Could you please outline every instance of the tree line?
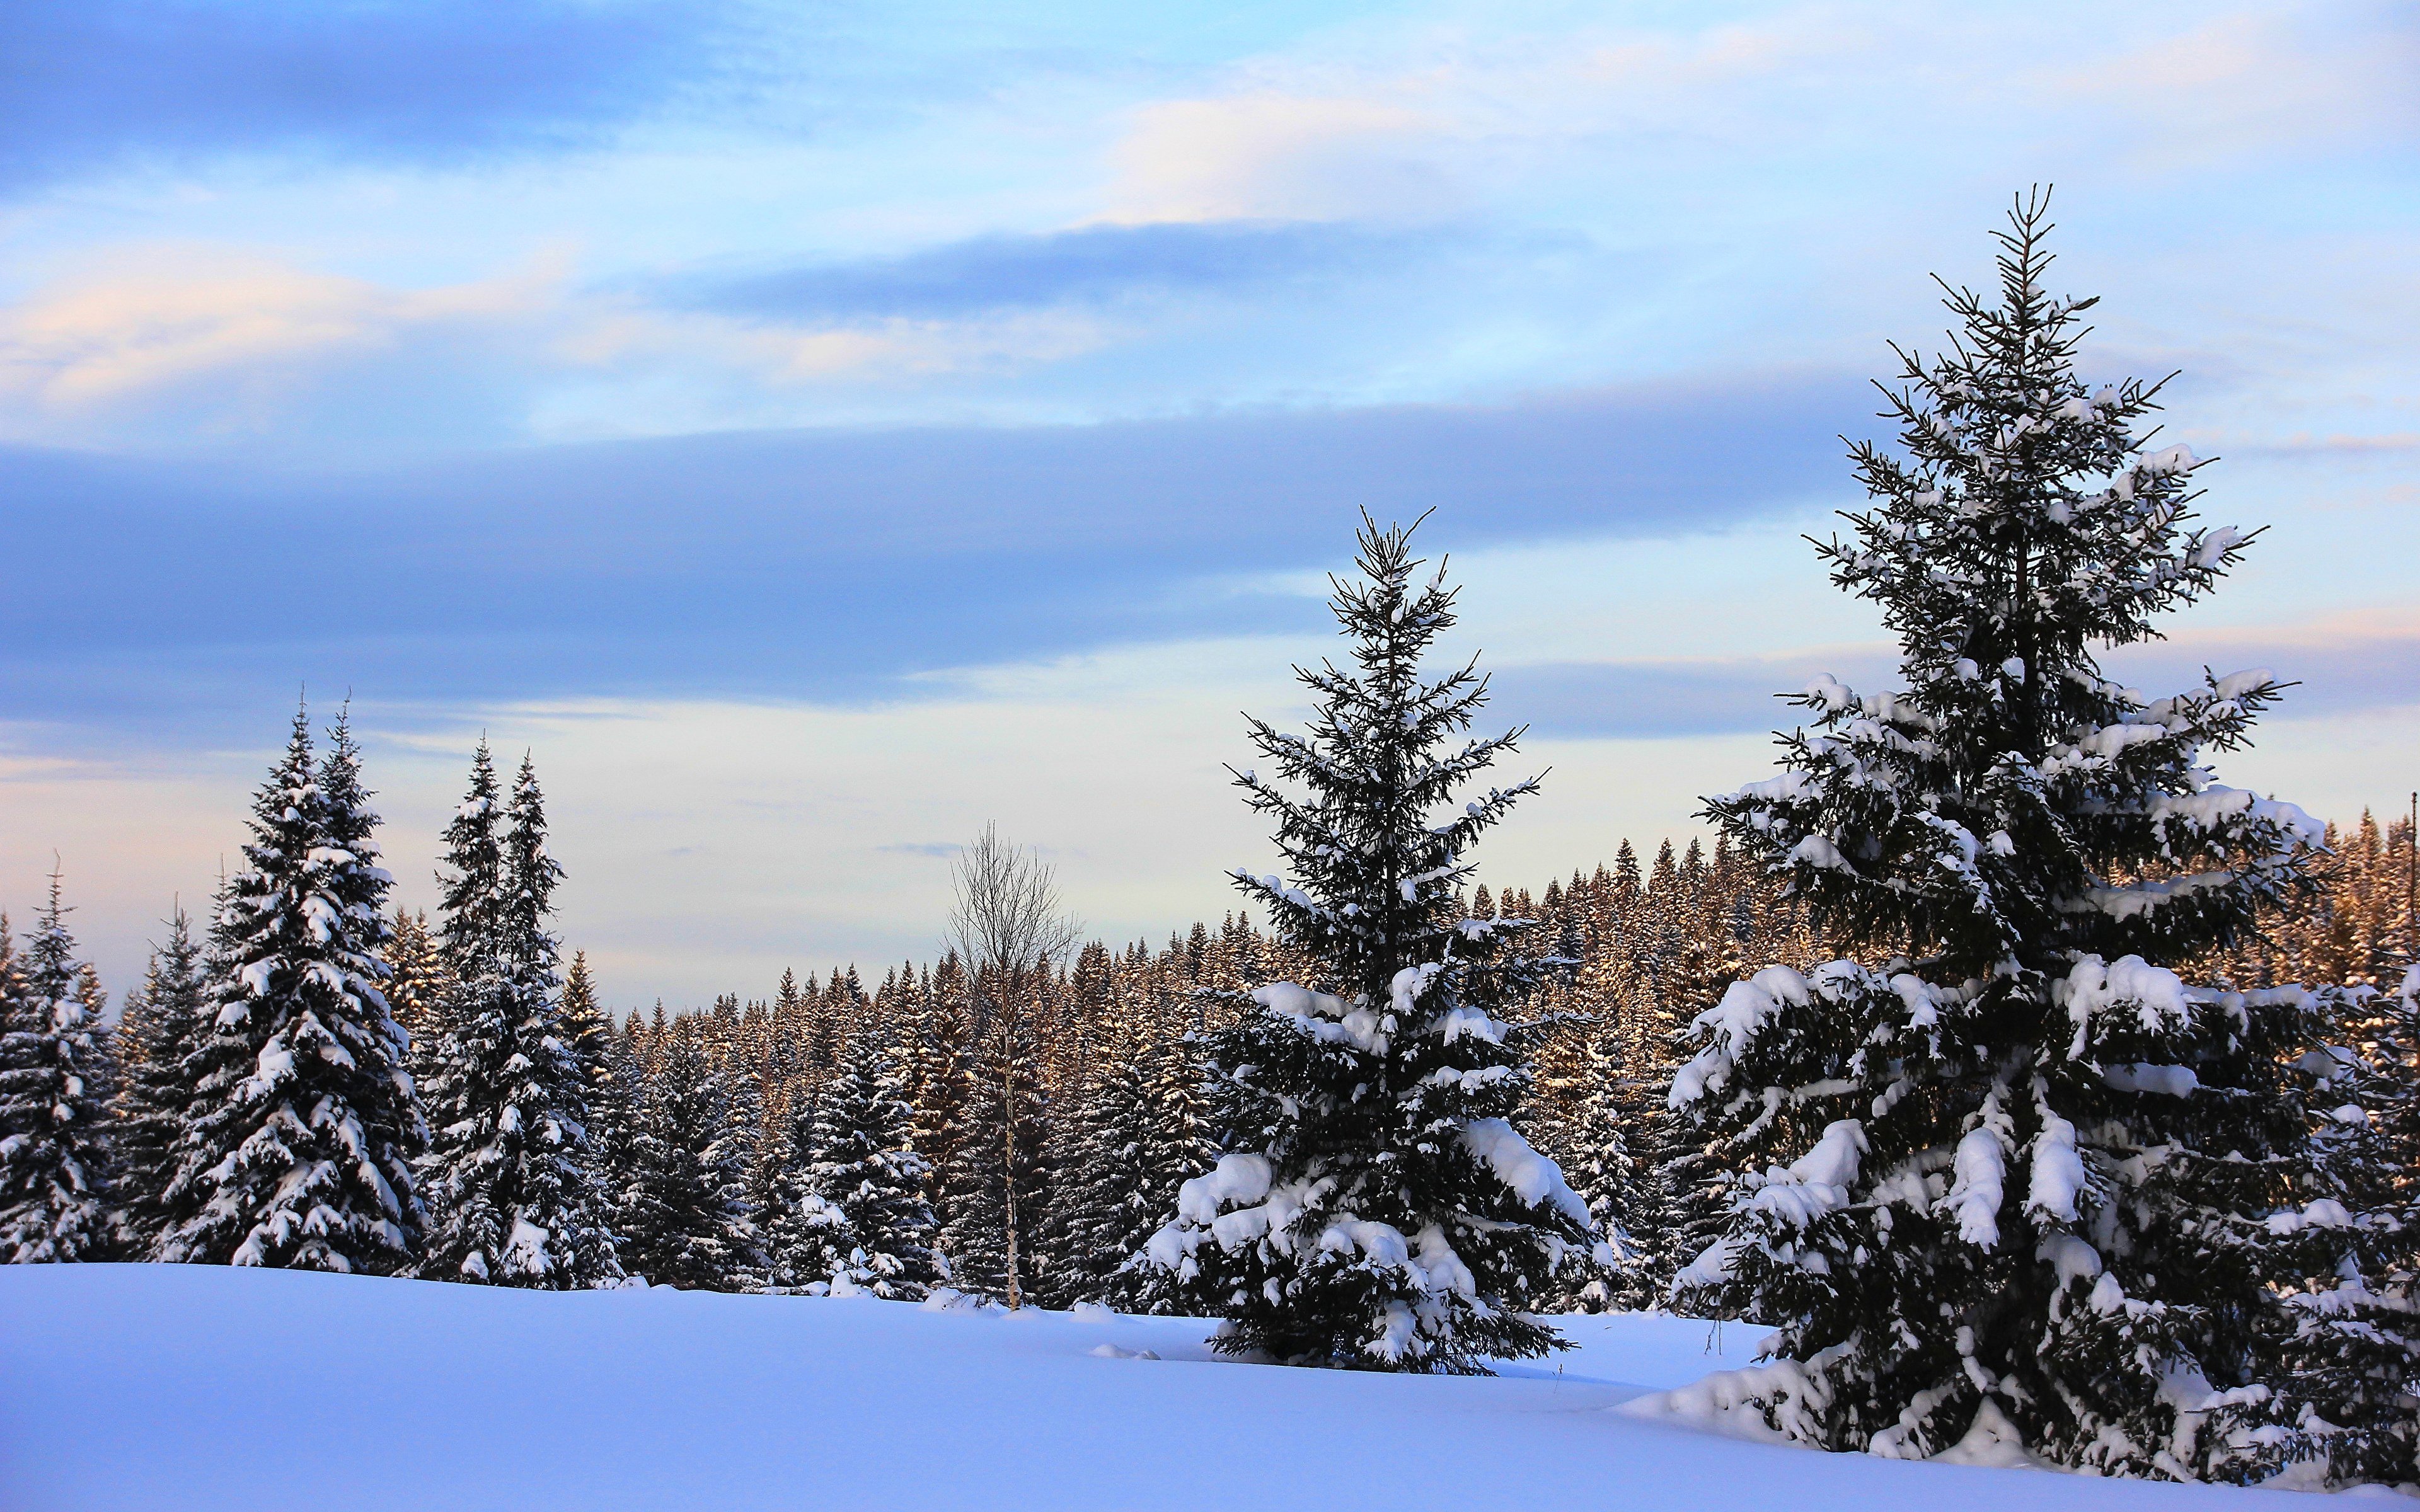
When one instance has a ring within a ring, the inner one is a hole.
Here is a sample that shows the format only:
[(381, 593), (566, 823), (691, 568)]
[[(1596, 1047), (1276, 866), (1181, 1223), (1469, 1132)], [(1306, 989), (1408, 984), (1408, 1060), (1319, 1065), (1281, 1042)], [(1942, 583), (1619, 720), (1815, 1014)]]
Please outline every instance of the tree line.
[(1765, 1324), (1775, 1342), (1732, 1395), (1789, 1439), (1905, 1458), (2008, 1446), (2098, 1473), (2314, 1485), (2420, 1480), (2413, 1275), (2420, 1267), (2420, 1020), (2411, 824), (2325, 829), (2293, 805), (2218, 784), (2207, 758), (2240, 748), (2285, 688), (2255, 671), (2150, 699), (2102, 676), (2098, 660), (2216, 589), (2253, 537), (2195, 520), (2202, 460), (2154, 439), (2160, 383), (2085, 384), (2073, 367), (2088, 301), (2049, 296), (2046, 200), (2027, 197), (2000, 235), (1997, 297), (1951, 289), (1952, 341), (1880, 388), (1898, 441), (1851, 454), (1872, 504), (1818, 549), (1837, 587), (1873, 602), (1900, 643), (1900, 690), (1807, 687), (1776, 774), (1705, 802), (1717, 841), (1490, 894), (1473, 855), (1538, 783), (1490, 777), (1522, 734), (1475, 733), (1489, 692), (1475, 664), (1430, 666), (1455, 594), (1402, 528), (1363, 520), (1355, 569), (1333, 579), (1342, 654), (1298, 671), (1315, 711), (1304, 732), (1248, 726), (1260, 763), (1231, 774), (1283, 857), (1279, 872), (1233, 875), (1249, 909), (1158, 946), (1084, 944), (1040, 857), (986, 830), (959, 855), (946, 950), (868, 981), (852, 966), (696, 1011), (607, 1014), (582, 956), (560, 967), (542, 794), (526, 760), (506, 793), (483, 745), (453, 824), (436, 918), (392, 912), (351, 733), (341, 717), (319, 752), (304, 716), (255, 802), (243, 868), (223, 884), (200, 940), (181, 914), (110, 1035), (57, 894), (0, 969), (0, 1243), (16, 1261), (126, 1257), (306, 1267), (552, 1288), (649, 1280), (706, 1288), (1111, 1306), (1216, 1318), (1220, 1351), (1301, 1365), (1466, 1373), (1558, 1350), (1557, 1312), (1652, 1306)]

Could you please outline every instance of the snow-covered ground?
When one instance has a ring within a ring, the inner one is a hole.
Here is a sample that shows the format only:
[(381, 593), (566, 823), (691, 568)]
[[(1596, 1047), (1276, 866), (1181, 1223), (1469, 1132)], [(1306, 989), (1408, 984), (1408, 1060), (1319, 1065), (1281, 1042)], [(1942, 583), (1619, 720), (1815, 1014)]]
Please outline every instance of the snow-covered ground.
[(486, 1509), (1101, 1509), (1624, 1508), (1871, 1509), (1954, 1504), (1962, 1512), (2278, 1505), (2287, 1494), (2095, 1480), (2032, 1471), (1890, 1462), (1743, 1442), (1614, 1412), (1620, 1403), (1746, 1363), (1756, 1332), (1645, 1315), (1566, 1320), (1579, 1349), (1544, 1365), (1509, 1365), (1498, 1379), (1408, 1378), (1235, 1365), (1210, 1356), (1200, 1321), (1083, 1314), (939, 1312), (865, 1299), (776, 1298), (650, 1290), (570, 1295), (202, 1266), (0, 1266), (0, 1506), (14, 1512), (209, 1509), (454, 1512)]

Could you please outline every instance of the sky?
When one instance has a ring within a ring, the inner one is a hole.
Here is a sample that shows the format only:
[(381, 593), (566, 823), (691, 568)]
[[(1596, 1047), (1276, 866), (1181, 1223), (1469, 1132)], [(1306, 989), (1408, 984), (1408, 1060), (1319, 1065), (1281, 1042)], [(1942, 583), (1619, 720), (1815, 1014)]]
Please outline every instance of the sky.
[(990, 822), (1045, 855), (1092, 933), (1151, 938), (1238, 905), (1223, 872), (1273, 859), (1222, 767), (1250, 760), (1242, 714), (1301, 718), (1291, 666), (1327, 653), (1326, 572), (1349, 568), (1357, 512), (1410, 519), (1464, 589), (1453, 651), (1477, 654), (1544, 789), (1482, 849), (1482, 876), (1527, 887), (1699, 826), (1699, 799), (1765, 775), (1783, 691), (1823, 671), (1881, 687), (1892, 659), (1873, 613), (1830, 588), (1805, 538), (1857, 500), (1842, 440), (1882, 436), (1869, 380), (1941, 340), (1940, 286), (1989, 280), (1991, 231), (2018, 190), (2055, 183), (2058, 291), (2102, 297), (2080, 364), (2091, 381), (2170, 374), (2166, 435), (2209, 456), (2207, 517), (2267, 532), (2228, 587), (2112, 665), (2145, 687), (2261, 665), (2303, 685), (2219, 776), (2346, 820), (2420, 787), (2420, 20), (2398, 5), (1382, 4), (752, 5), (735, 0), (22, 0), (0, 10), (0, 903), (24, 925), (58, 868), (75, 930), (114, 992), (132, 981), (170, 907), (205, 902), (300, 697), (323, 719), (350, 699), (402, 903), (433, 906), (437, 841), (479, 738), (535, 764), (551, 803), (564, 931), (616, 1005), (765, 995), (777, 976), (936, 954), (953, 847)]

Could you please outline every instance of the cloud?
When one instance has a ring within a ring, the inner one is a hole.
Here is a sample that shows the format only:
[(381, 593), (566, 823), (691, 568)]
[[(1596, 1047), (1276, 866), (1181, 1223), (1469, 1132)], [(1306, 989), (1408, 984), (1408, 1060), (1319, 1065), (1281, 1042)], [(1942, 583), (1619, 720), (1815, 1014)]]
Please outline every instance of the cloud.
[(1850, 646), (1770, 658), (1753, 657), (1545, 663), (1497, 668), (1491, 674), (1492, 707), (1504, 717), (1525, 721), (1547, 738), (1659, 738), (1761, 732), (1792, 727), (1799, 722), (1797, 711), (1779, 701), (1779, 695), (1797, 691), (1822, 672), (1833, 672), (1854, 687), (1878, 688), (1889, 680), (1894, 658), (1886, 646)]
[(800, 393), (847, 383), (860, 392), (954, 375), (998, 376), (1089, 353), (1118, 337), (1114, 328), (1079, 311), (972, 311), (963, 319), (904, 316), (783, 324), (711, 312), (652, 307), (617, 293), (573, 287), (568, 256), (555, 253), (490, 278), (410, 289), (319, 271), (271, 255), (214, 245), (153, 244), (116, 247), (0, 309), (0, 436), (93, 445), (277, 436), (285, 442), (339, 454), (365, 443), (425, 450), (436, 437), (451, 445), (525, 439), (563, 411), (606, 434), (797, 417)]
[(952, 318), (1001, 310), (1115, 301), (1139, 298), (1229, 294), (1309, 279), (1348, 276), (1414, 257), (1434, 239), (1357, 226), (1280, 222), (1232, 222), (1211, 224), (1097, 225), (1042, 235), (981, 237), (895, 257), (820, 264), (722, 277), (689, 277), (664, 290), (673, 303), (751, 318), (795, 321), (892, 317)]
[(2172, 168), (2292, 154), (2311, 147), (2350, 145), (2374, 150), (2420, 133), (2420, 103), (2411, 85), (2420, 62), (2420, 31), (2400, 7), (2304, 5), (2214, 15), (2189, 29), (2161, 35), (2119, 53), (2052, 75), (2058, 93), (2125, 131), (2118, 148), (2138, 165)]
[[(1803, 713), (1780, 699), (1829, 672), (1863, 693), (1898, 688), (1896, 651), (1885, 644), (1817, 648), (1785, 656), (1553, 662), (1498, 667), (1491, 674), (1492, 707), (1506, 718), (1526, 721), (1542, 736), (1559, 739), (1673, 738), (1795, 728)], [(2420, 705), (2420, 625), (2359, 617), (2262, 629), (2189, 634), (2102, 654), (2105, 671), (2154, 698), (2198, 686), (2206, 669), (2222, 676), (2238, 669), (2266, 667), (2292, 687), (2269, 715), (2272, 720), (2304, 720)]]
[(1105, 218), (1117, 221), (1456, 216), (1528, 193), (1684, 211), (1710, 227), (1803, 205), (1811, 193), (1846, 224), (1869, 220), (1853, 208), (1871, 191), (1902, 207), (1916, 185), (2021, 184), (2054, 164), (2062, 178), (2112, 179), (2111, 191), (2139, 194), (2145, 168), (2231, 170), (2328, 153), (2392, 153), (2420, 130), (2420, 100), (2409, 86), (2420, 39), (2407, 14), (2391, 6), (2143, 7), (2120, 14), (2075, 4), (2017, 8), (1801, 4), (1764, 8), (1751, 18), (1529, 23), (1506, 13), (1485, 26), (1395, 24), (1324, 28), (1289, 49), (1238, 61), (1186, 94), (1128, 107), (1106, 156)]
[(207, 381), (225, 397), (228, 370), (238, 370), (235, 388), (247, 392), (284, 386), (297, 367), (346, 350), (391, 347), (415, 331), (451, 326), (476, 327), (522, 316), (546, 301), (555, 278), (549, 270), (420, 291), (386, 288), (360, 280), (307, 271), (272, 258), (215, 248), (169, 246), (120, 252), (0, 312), (0, 393), (38, 411), (78, 410)]
[(2205, 670), (2222, 676), (2240, 670), (2265, 668), (2296, 686), (2287, 690), (2267, 717), (2273, 720), (2303, 720), (2420, 704), (2420, 619), (2373, 613), (2334, 616), (2301, 625), (2193, 632), (2124, 649), (2106, 657), (2110, 672), (2154, 697), (2199, 685)]
[(13, 0), (0, 11), (0, 189), (19, 188), (138, 162), (180, 164), (219, 153), (279, 151), (347, 160), (453, 162), (492, 153), (587, 142), (717, 72), (733, 8), (707, 0)]
[(1433, 204), (1451, 198), (1436, 169), (1429, 140), (1445, 124), (1429, 112), (1369, 98), (1318, 98), (1264, 91), (1226, 98), (1167, 100), (1140, 107), (1110, 156), (1116, 175), (1109, 217), (1115, 220), (1196, 222), (1258, 218), (1319, 219), (1399, 211), (1408, 204)]
[(1837, 485), (1835, 430), (1865, 402), (1845, 379), (1797, 377), (1698, 390), (1602, 391), (1497, 408), (1419, 406), (1035, 428), (748, 433), (507, 451), (334, 476), (0, 448), (0, 700), (19, 719), (60, 719), (172, 742), (212, 739), (230, 711), (288, 697), (296, 682), (433, 708), (612, 692), (860, 701), (908, 696), (916, 671), (1041, 657), (1122, 641), (1294, 631), (1319, 619), (1314, 601), (1232, 586), (1237, 578), (1338, 563), (1359, 508), (1395, 518), (1440, 508), (1430, 533), (1439, 548), (1565, 536), (1688, 533), (1790, 506)]

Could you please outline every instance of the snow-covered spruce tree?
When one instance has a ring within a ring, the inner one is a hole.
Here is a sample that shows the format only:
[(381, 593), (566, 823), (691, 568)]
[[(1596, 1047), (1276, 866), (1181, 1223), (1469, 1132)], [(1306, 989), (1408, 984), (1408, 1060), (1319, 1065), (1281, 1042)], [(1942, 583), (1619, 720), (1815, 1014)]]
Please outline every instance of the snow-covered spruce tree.
[(2406, 969), (2398, 990), (2389, 995), (2366, 984), (2331, 996), (2339, 1030), (2324, 1056), (2339, 1064), (2330, 1095), (2312, 1099), (2316, 1136), (2328, 1172), (2341, 1181), (2342, 1214), (2312, 1203), (2302, 1214), (2281, 1214), (2271, 1226), (2304, 1246), (2295, 1268), (2304, 1281), (2282, 1298), (2293, 1328), (2280, 1349), (2286, 1398), (2304, 1405), (2304, 1422), (2319, 1452), (2312, 1464), (2337, 1484), (2407, 1485), (2420, 1458), (2420, 1424), (2412, 1409), (2414, 1365), (2420, 1354), (2420, 964)]
[(1105, 1070), (1087, 1112), (1082, 1176), (1072, 1178), (1083, 1190), (1074, 1208), (1081, 1221), (1070, 1224), (1069, 1300), (1095, 1300), (1129, 1313), (1175, 1313), (1183, 1304), (1171, 1273), (1149, 1263), (1144, 1247), (1172, 1211), (1183, 1182), (1215, 1162), (1218, 1152), (1210, 1137), (1208, 1102), (1202, 1088), (1202, 1072), (1190, 1041), (1157, 1036), (1136, 1046), (1125, 1060)]
[(621, 1217), (628, 1205), (634, 1168), (632, 1155), (644, 1105), (645, 1079), (640, 1059), (634, 1052), (633, 1031), (643, 1029), (643, 1021), (634, 1011), (618, 1030), (608, 1018), (590, 1090), (591, 1160), (603, 1216), (613, 1226), (618, 1257), (622, 1246)]
[(621, 1212), (622, 1263), (631, 1274), (690, 1289), (740, 1290), (766, 1267), (766, 1259), (744, 1199), (754, 1128), (735, 1110), (724, 1071), (714, 1064), (695, 1026), (685, 1021), (657, 1049), (628, 1149), (629, 1172)]
[(823, 1200), (814, 1184), (814, 1129), (821, 1089), (800, 1081), (795, 1083), (759, 1153), (754, 1183), (764, 1194), (758, 1201), (756, 1219), (767, 1264), (760, 1280), (764, 1290), (793, 1293), (830, 1278), (834, 1247), (845, 1256), (845, 1236), (833, 1233), (845, 1223), (840, 1212)]
[(1853, 455), (1874, 505), (1820, 550), (1838, 586), (1874, 603), (1900, 642), (1905, 692), (1864, 696), (1822, 678), (1802, 698), (1814, 728), (1783, 737), (1782, 774), (1707, 804), (1732, 841), (1787, 880), (1828, 938), (1872, 942), (1871, 963), (1761, 970), (1696, 1019), (1697, 1049), (1669, 1093), (1748, 1173), (1724, 1235), (1682, 1274), (1681, 1306), (1721, 1308), (1779, 1328), (1757, 1396), (1769, 1422), (1796, 1440), (1896, 1457), (1929, 1457), (1973, 1435), (2098, 1473), (2249, 1480), (2310, 1446), (2274, 1358), (2285, 1318), (2271, 1286), (2296, 1284), (2350, 1226), (2308, 1137), (2309, 1099), (2334, 1063), (2300, 1054), (2320, 1028), (2311, 995), (2188, 985), (2173, 968), (2228, 942), (2299, 887), (2316, 825), (2295, 807), (2213, 784), (2201, 753), (2236, 748), (2277, 689), (2268, 672), (2243, 672), (2148, 702), (2102, 675), (2097, 653), (2156, 637), (2158, 617), (2211, 591), (2247, 538), (2191, 523), (2196, 464), (2181, 446), (2144, 451), (2158, 385), (2086, 386), (2072, 369), (2085, 301), (2047, 295), (2046, 203), (2022, 199), (2001, 241), (1997, 302), (1961, 289), (1947, 301), (1961, 326), (1946, 356), (1904, 359), (1903, 388), (1885, 390), (1901, 451), (1861, 443)]
[(818, 1102), (812, 1137), (812, 1196), (843, 1220), (819, 1230), (828, 1243), (814, 1278), (830, 1281), (833, 1291), (861, 1290), (884, 1298), (918, 1300), (941, 1278), (934, 1246), (937, 1227), (923, 1189), (929, 1170), (910, 1146), (914, 1112), (902, 1095), (900, 1072), (871, 1029), (849, 1039)]
[(54, 872), (47, 903), (13, 962), (0, 960), (0, 1263), (94, 1261), (110, 1257), (113, 1230), (109, 1209), (109, 1131), (97, 1074), (101, 1035), (89, 1007), (72, 937), (66, 927), (60, 873)]
[(407, 913), (398, 908), (390, 925), (388, 950), (390, 973), (385, 991), (396, 1020), (405, 1031), (411, 1043), (410, 1066), (416, 1081), (425, 1087), (436, 1069), (435, 1054), (442, 1036), (445, 1005), (453, 995), (453, 985), (446, 972), (444, 949), (423, 911)]
[(623, 1276), (595, 1172), (588, 1101), (603, 1024), (591, 997), (575, 1019), (558, 969), (560, 944), (552, 931), (553, 893), (564, 873), (548, 848), (544, 796), (526, 753), (512, 787), (503, 844), (503, 977), (526, 1067), (513, 1091), (520, 1117), (518, 1161), (520, 1188), (514, 1209), (517, 1229), (532, 1237), (527, 1244), (507, 1247), (507, 1277), (524, 1285), (576, 1290), (610, 1284)]
[(1608, 1253), (1591, 1253), (1588, 1264), (1568, 1266), (1562, 1292), (1571, 1306), (1589, 1312), (1649, 1308), (1662, 1299), (1649, 1281), (1644, 1247), (1633, 1236), (1634, 1226), (1658, 1218), (1652, 1197), (1657, 1173), (1645, 1154), (1654, 1113), (1641, 1079), (1631, 1074), (1619, 1047), (1619, 1024), (1602, 1025), (1590, 1036), (1583, 1063), (1586, 1087), (1572, 1119), (1550, 1147), (1570, 1183), (1584, 1200)]
[(405, 1039), (380, 989), (387, 969), (373, 949), (384, 931), (374, 920), (387, 883), (370, 839), (377, 819), (367, 810), (349, 736), (341, 734), (324, 770), (315, 774), (307, 716), (298, 711), (287, 749), (256, 796), (244, 869), (226, 881), (209, 942), (208, 1023), (188, 1065), (194, 1092), (165, 1200), (176, 1221), (160, 1243), (161, 1259), (389, 1274), (408, 1270), (416, 1255), (423, 1219), (411, 1174), (427, 1135), (405, 1057)]
[(419, 1273), (432, 1279), (488, 1282), (507, 1239), (509, 1218), (496, 1203), (488, 1169), (504, 1163), (495, 1139), (496, 1126), (509, 1101), (507, 1061), (516, 1052), (504, 978), (504, 859), (500, 837), (502, 798), (490, 751), (484, 737), (474, 750), (468, 790), (442, 835), (446, 847), (438, 934), (447, 992), (419, 1055), (430, 1134), (420, 1183), (430, 1224)]
[(121, 1072), (112, 1131), (115, 1172), (124, 1253), (138, 1259), (153, 1254), (169, 1223), (165, 1196), (174, 1169), (174, 1145), (187, 1117), (192, 1092), (185, 1062), (199, 1044), (205, 1019), (204, 949), (193, 933), (190, 918), (179, 905), (171, 916), (166, 942), (153, 950), (143, 983), (124, 1000), (115, 1035)]
[(578, 951), (564, 975), (559, 1034), (576, 1070), (586, 1110), (586, 1147), (583, 1153), (596, 1235), (615, 1254), (613, 1273), (618, 1276), (618, 1238), (611, 1233), (611, 1220), (618, 1206), (616, 1154), (624, 1115), (621, 1088), (624, 1072), (616, 1054), (617, 1036), (609, 1011), (598, 1000), (583, 951)]
[[(1054, 1303), (1096, 1302), (1130, 1311), (1125, 1267), (1173, 1210), (1173, 1187), (1158, 1192), (1153, 1160), (1158, 1136), (1151, 1046), (1131, 1036), (1104, 1055), (1065, 1125), (1057, 1158), (1059, 1171), (1050, 1226), (1059, 1261), (1050, 1278), (1049, 1297)], [(1183, 1174), (1189, 1177), (1205, 1163), (1195, 1161)]]
[(1536, 781), (1459, 796), (1518, 736), (1466, 737), (1486, 689), (1473, 664), (1424, 682), (1421, 657), (1454, 618), (1442, 567), (1419, 583), (1407, 531), (1365, 521), (1358, 536), (1361, 580), (1337, 582), (1333, 609), (1352, 644), (1352, 669), (1297, 670), (1319, 706), (1308, 739), (1251, 721), (1253, 742), (1301, 797), (1248, 770), (1236, 776), (1254, 811), (1272, 817), (1291, 879), (1235, 872), (1239, 887), (1267, 903), (1281, 937), (1316, 964), (1330, 993), (1278, 981), (1254, 992), (1260, 1009), (1212, 1037), (1208, 1058), (1243, 1119), (1244, 1139), (1180, 1190), (1177, 1218), (1152, 1238), (1147, 1254), (1225, 1322), (1213, 1343), (1221, 1352), (1311, 1364), (1432, 1372), (1483, 1373), (1486, 1359), (1538, 1357), (1560, 1342), (1529, 1310), (1546, 1304), (1559, 1264), (1593, 1242), (1586, 1205), (1511, 1125), (1528, 1080), (1512, 1027), (1495, 1016), (1534, 986), (1535, 967), (1516, 951), (1523, 922), (1454, 918), (1450, 903), (1472, 875), (1471, 847)]
[(587, 1121), (590, 1072), (581, 1064), (561, 1016), (558, 945), (549, 926), (561, 869), (547, 852), (543, 796), (528, 759), (520, 766), (500, 834), (495, 773), (484, 740), (474, 756), (470, 790), (446, 835), (449, 850), (442, 933), (454, 995), (446, 1010), (428, 1095), (432, 1137), (425, 1185), (433, 1219), (421, 1273), (432, 1278), (558, 1289), (593, 1288), (621, 1275), (595, 1182)]

